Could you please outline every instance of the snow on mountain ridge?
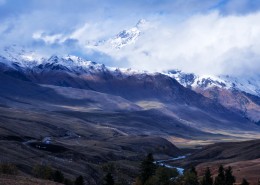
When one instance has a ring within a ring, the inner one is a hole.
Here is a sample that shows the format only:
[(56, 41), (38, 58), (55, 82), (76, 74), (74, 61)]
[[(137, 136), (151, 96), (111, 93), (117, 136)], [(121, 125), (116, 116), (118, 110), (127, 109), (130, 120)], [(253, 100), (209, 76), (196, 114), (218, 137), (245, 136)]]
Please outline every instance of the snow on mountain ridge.
[(221, 75), (217, 76), (211, 75), (203, 75), (199, 76), (192, 73), (185, 73), (179, 70), (172, 70), (170, 71), (163, 74), (165, 74), (175, 79), (184, 86), (187, 87), (194, 89), (199, 88), (206, 89), (216, 87), (221, 88), (238, 90), (258, 96), (260, 96), (260, 80), (259, 82), (260, 77), (251, 78), (247, 77), (240, 78), (238, 77), (234, 77), (227, 75)]
[[(158, 74), (152, 72), (136, 70), (124, 68), (118, 68), (108, 67), (103, 64), (100, 64), (71, 55), (60, 57), (54, 55), (50, 57), (43, 56), (34, 51), (26, 51), (26, 49), (14, 46), (10, 47), (6, 47), (3, 51), (0, 51), (0, 63), (3, 63), (12, 68), (17, 69), (17, 67), (24, 70), (31, 69), (37, 70), (41, 64), (43, 69), (45, 65), (46, 66), (54, 65), (59, 66), (65, 66), (61, 69), (67, 69), (71, 72), (74, 72), (78, 74), (88, 73), (90, 74), (98, 72), (106, 71), (110, 73), (115, 76), (124, 78), (129, 76), (134, 75), (140, 76), (140, 78), (144, 75), (149, 75)], [(257, 78), (241, 78), (233, 77), (226, 75), (219, 76), (209, 75), (203, 75), (199, 76), (192, 73), (185, 73), (179, 70), (172, 70), (167, 72), (161, 73), (177, 80), (181, 84), (186, 87), (194, 89), (198, 88), (204, 89), (216, 87), (228, 89), (234, 89), (252, 94), (258, 96), (260, 96), (260, 76)], [(59, 68), (57, 66), (56, 70)]]
[(92, 68), (92, 69), (96, 68), (99, 69), (104, 68), (104, 64), (98, 64), (94, 62), (86, 60), (76, 56), (71, 55), (63, 56), (65, 57), (60, 57), (56, 55), (49, 57), (42, 55), (34, 51), (29, 51), (27, 50), (23, 47), (19, 47), (15, 45), (10, 46), (6, 47), (1, 51), (0, 52), (0, 62), (12, 68), (16, 68), (19, 67), (22, 69), (30, 69), (35, 68), (40, 65), (53, 64), (66, 66), (64, 67), (74, 70), (78, 68), (83, 68), (87, 69)]
[(107, 71), (114, 75), (120, 74), (123, 78), (131, 75), (144, 74), (150, 73), (146, 71), (139, 71), (128, 68), (128, 69), (124, 68), (120, 68), (108, 67), (103, 64), (100, 64), (92, 61), (86, 60), (77, 56), (71, 55), (62, 56), (52, 55), (51, 57), (43, 56), (34, 51), (27, 51), (26, 49), (15, 46), (11, 46), (6, 48), (2, 51), (0, 51), (0, 63), (3, 63), (9, 67), (16, 70), (17, 69), (25, 71), (28, 70), (32, 70), (36, 72), (43, 70), (50, 70), (55, 68), (55, 70), (61, 69), (63, 70), (67, 69), (71, 72), (74, 72), (78, 74), (99, 72), (103, 71)]
[(135, 43), (135, 42), (138, 38), (141, 32), (137, 27), (135, 27), (128, 30), (125, 30), (119, 33), (115, 38), (111, 39), (108, 40), (108, 41), (114, 48), (119, 49), (129, 44)]
[(90, 42), (88, 46), (86, 47), (91, 48), (99, 49), (103, 48), (105, 50), (115, 49), (117, 50), (122, 49), (122, 48), (135, 43), (139, 38), (142, 33), (149, 27), (149, 22), (144, 19), (140, 19), (135, 26), (131, 28), (123, 30), (113, 37), (105, 40), (99, 41), (95, 43), (94, 44)]
[(127, 30), (124, 30), (122, 31), (113, 38), (108, 40), (107, 39), (107, 43), (111, 44), (114, 48), (119, 49), (128, 45), (131, 44), (135, 43), (148, 23), (147, 22), (145, 19), (140, 19), (142, 20), (139, 20), (135, 27), (131, 28)]
[(24, 48), (25, 47), (21, 47), (14, 45), (10, 46), (4, 47), (2, 51), (0, 51), (0, 55), (2, 59), (1, 61), (5, 63), (6, 65), (10, 66), (14, 63), (15, 63), (22, 67), (31, 67), (37, 65), (38, 65), (42, 62), (43, 58), (43, 55), (39, 55), (41, 54), (34, 52), (36, 51), (29, 51)]

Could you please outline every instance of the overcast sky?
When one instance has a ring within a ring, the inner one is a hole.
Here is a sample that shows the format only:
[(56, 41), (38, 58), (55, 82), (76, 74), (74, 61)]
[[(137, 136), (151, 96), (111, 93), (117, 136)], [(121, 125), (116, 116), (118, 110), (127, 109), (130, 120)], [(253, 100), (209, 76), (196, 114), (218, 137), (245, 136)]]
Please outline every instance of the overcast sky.
[[(48, 55), (57, 54), (61, 55), (70, 54), (79, 55), (91, 60), (111, 66), (131, 68), (154, 71), (161, 71), (171, 69), (179, 69), (189, 72), (193, 72), (201, 74), (215, 74), (254, 75), (259, 74), (260, 68), (260, 0), (123, 0), (6, 0), (0, 0), (0, 47), (15, 44), (36, 49)], [(90, 49), (87, 45), (92, 42), (112, 38), (122, 30), (133, 28), (140, 19), (145, 19), (148, 25), (136, 42), (119, 50), (107, 49)]]

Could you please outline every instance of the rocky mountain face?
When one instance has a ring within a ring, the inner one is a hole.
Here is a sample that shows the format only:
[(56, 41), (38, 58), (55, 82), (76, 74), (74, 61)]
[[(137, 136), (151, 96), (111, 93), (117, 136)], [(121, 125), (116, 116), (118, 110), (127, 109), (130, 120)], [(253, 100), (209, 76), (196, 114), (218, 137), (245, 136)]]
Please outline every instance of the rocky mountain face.
[[(212, 75), (198, 75), (190, 73), (185, 73), (181, 71), (177, 70), (173, 70), (163, 73), (163, 74), (170, 77), (175, 79), (186, 88), (189, 88), (205, 97), (209, 98), (215, 102), (220, 104), (226, 108), (230, 110), (240, 114), (245, 117), (246, 117), (254, 122), (258, 122), (260, 119), (260, 107), (259, 103), (260, 91), (260, 76), (248, 77), (243, 76), (241, 77), (237, 77), (229, 75), (216, 76)], [(97, 47), (113, 48), (118, 50), (131, 44), (135, 44), (142, 35), (146, 33), (147, 29), (149, 23), (144, 20), (140, 20), (135, 26), (129, 29), (124, 30), (116, 35), (116, 36), (104, 41), (98, 43)]]
[[(18, 97), (15, 101), (19, 103), (19, 106), (26, 107), (19, 102), (24, 101), (28, 103), (27, 107), (33, 108), (36, 103), (31, 100), (44, 101), (45, 108), (57, 111), (59, 107), (66, 110), (82, 110), (86, 111), (90, 110), (117, 111), (125, 112), (128, 111), (148, 111), (147, 116), (157, 119), (160, 117), (166, 123), (155, 122), (150, 131), (158, 133), (177, 134), (175, 131), (171, 132), (173, 128), (179, 126), (183, 131), (180, 132), (182, 137), (197, 136), (197, 133), (222, 134), (227, 130), (243, 130), (254, 131), (260, 128), (247, 118), (257, 121), (259, 114), (259, 97), (255, 95), (246, 93), (241, 90), (237, 89), (226, 88), (227, 84), (221, 81), (217, 81), (202, 78), (200, 82), (193, 74), (184, 74), (179, 72), (159, 73), (152, 73), (127, 69), (122, 69), (112, 68), (74, 56), (58, 57), (60, 56), (42, 57), (33, 52), (26, 52), (23, 48), (22, 50), (7, 48), (0, 57), (1, 88), (0, 92), (2, 101), (9, 105), (13, 97)], [(133, 123), (134, 129), (143, 128), (147, 130), (151, 126), (144, 120), (143, 126)], [(118, 124), (122, 127), (120, 120), (116, 120), (116, 124)], [(236, 99), (240, 96), (240, 100)]]
[[(146, 20), (142, 19), (138, 21), (138, 22), (134, 27), (124, 30), (120, 32), (116, 35), (113, 37), (107, 39), (107, 40), (98, 41), (93, 45), (96, 47), (106, 47), (115, 49), (119, 50), (122, 48), (135, 43), (139, 38), (143, 32), (146, 28), (148, 23)], [(91, 45), (90, 47), (92, 47)]]
[(176, 79), (180, 83), (184, 86), (193, 90), (202, 95), (211, 99), (229, 109), (237, 112), (243, 114), (250, 119), (256, 122), (260, 120), (260, 85), (259, 76), (248, 78), (242, 77), (238, 78), (229, 76), (228, 75), (224, 76), (210, 76), (208, 75), (200, 76), (193, 74), (184, 73), (178, 70), (172, 70), (166, 74)]

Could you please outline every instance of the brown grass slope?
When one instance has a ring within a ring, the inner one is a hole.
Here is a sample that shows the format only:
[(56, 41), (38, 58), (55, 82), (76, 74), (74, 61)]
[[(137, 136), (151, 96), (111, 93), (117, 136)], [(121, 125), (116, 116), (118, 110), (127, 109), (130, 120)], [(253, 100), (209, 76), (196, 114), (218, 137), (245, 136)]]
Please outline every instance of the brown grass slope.
[(30, 177), (21, 176), (7, 175), (0, 175), (0, 185), (61, 185), (60, 183), (56, 183), (51, 181), (38, 179)]
[(206, 146), (189, 156), (184, 160), (179, 162), (171, 163), (174, 165), (182, 165), (188, 167), (192, 165), (196, 166), (200, 176), (202, 176), (204, 171), (206, 167), (210, 167), (214, 175), (217, 175), (217, 172), (219, 165), (224, 165), (224, 167), (231, 166), (238, 183), (242, 181), (242, 177), (248, 179), (251, 185), (257, 185), (257, 181), (260, 176), (260, 140), (253, 140), (251, 141), (239, 142), (235, 142), (219, 143)]

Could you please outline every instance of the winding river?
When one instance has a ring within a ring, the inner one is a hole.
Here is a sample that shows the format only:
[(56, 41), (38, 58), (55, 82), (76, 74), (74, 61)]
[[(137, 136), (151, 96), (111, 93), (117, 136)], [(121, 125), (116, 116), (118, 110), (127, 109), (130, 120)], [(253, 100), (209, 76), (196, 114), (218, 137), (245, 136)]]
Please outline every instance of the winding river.
[(160, 166), (162, 166), (168, 168), (176, 168), (179, 174), (183, 175), (184, 171), (184, 168), (179, 168), (181, 167), (172, 166), (165, 163), (167, 162), (181, 160), (186, 158), (189, 154), (187, 154), (187, 155), (175, 157), (176, 158), (165, 159), (167, 160), (161, 160), (155, 161), (155, 165), (156, 164)]

